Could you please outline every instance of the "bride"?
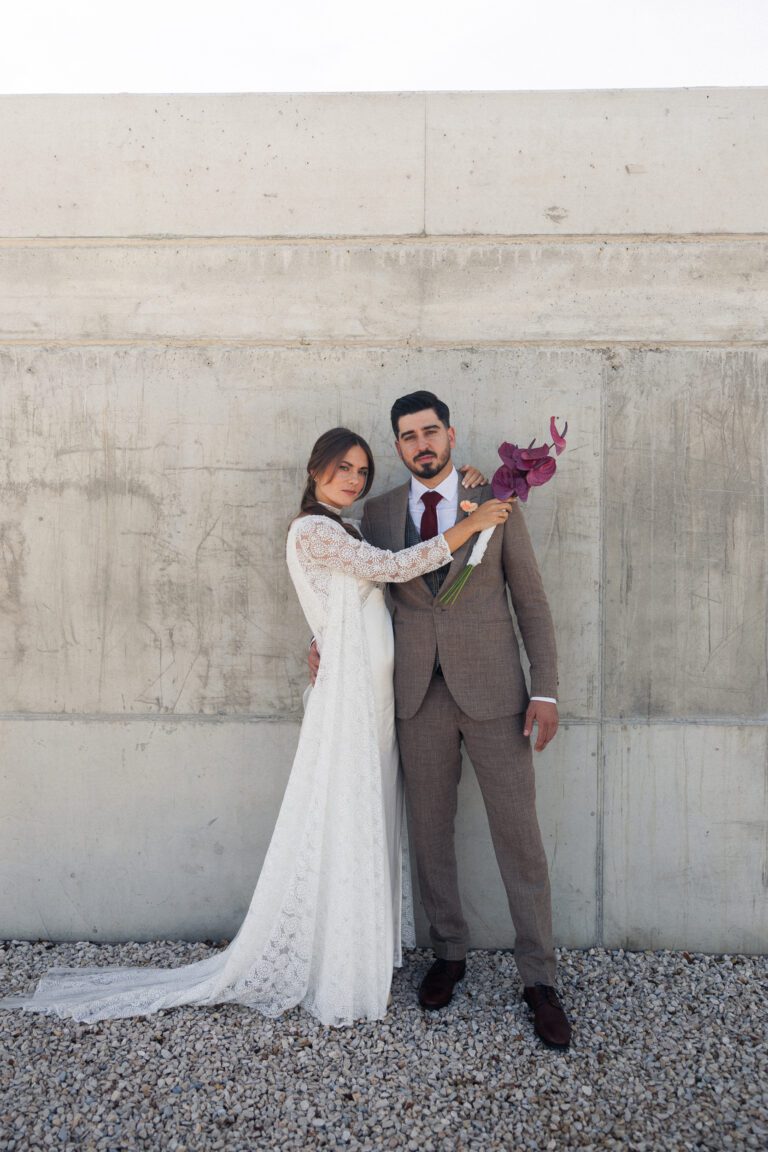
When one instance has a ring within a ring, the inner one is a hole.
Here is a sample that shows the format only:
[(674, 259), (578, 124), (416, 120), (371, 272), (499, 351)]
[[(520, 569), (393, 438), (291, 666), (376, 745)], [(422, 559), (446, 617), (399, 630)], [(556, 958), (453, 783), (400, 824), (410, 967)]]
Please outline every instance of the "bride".
[(344, 428), (331, 429), (317, 440), (307, 465), (308, 478), (299, 513), (287, 533), (287, 565), (302, 607), (323, 656), (315, 688), (308, 689), (296, 756), (264, 864), (247, 915), (229, 947), (204, 960), (175, 968), (51, 968), (31, 995), (0, 999), (0, 1008), (16, 1008), (84, 1021), (143, 1015), (177, 1006), (237, 1002), (274, 1017), (299, 1003), (323, 1024), (337, 1026), (385, 1016), (394, 964), (401, 963), (401, 839), (403, 811), (394, 728), (392, 628), (382, 589), (386, 583), (408, 581), (449, 563), (452, 553), (475, 533), (505, 520), (509, 505), (492, 499), (444, 534), (396, 553), (373, 548), (341, 514), (370, 490), (375, 470), (370, 450), (364, 439)]

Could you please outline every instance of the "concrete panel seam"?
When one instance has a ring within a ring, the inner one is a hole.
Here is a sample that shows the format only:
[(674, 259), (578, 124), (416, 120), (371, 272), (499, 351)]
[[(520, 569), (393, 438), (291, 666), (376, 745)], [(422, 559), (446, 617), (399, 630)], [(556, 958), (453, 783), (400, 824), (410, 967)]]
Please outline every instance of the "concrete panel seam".
[(764, 243), (768, 238), (768, 232), (754, 233), (636, 233), (514, 234), (473, 233), (461, 234), (435, 233), (404, 233), (389, 235), (340, 234), (249, 236), (200, 236), (162, 233), (133, 236), (74, 236), (24, 237), (0, 236), (0, 249), (34, 248), (149, 247), (171, 247), (181, 245), (192, 247), (321, 247), (351, 244), (363, 247), (376, 247), (404, 245), (426, 247), (461, 246), (487, 247), (544, 245), (555, 246), (615, 245), (694, 244), (705, 242), (709, 244)]
[(604, 592), (607, 576), (607, 560), (605, 544), (607, 471), (605, 465), (605, 452), (606, 442), (608, 373), (611, 369), (611, 363), (604, 361), (601, 370), (600, 401), (600, 443), (599, 447), (601, 475), (598, 518), (599, 522), (600, 576), (598, 595), (598, 616), (597, 675), (598, 695), (597, 708), (598, 720), (596, 736), (596, 844), (595, 867), (595, 935), (598, 946), (603, 945), (604, 935), (604, 843), (605, 747), (603, 723), (604, 687), (605, 616), (604, 611)]
[(617, 716), (605, 715), (602, 720), (603, 725), (624, 728), (648, 728), (663, 729), (709, 727), (740, 730), (753, 728), (768, 729), (768, 718), (740, 718), (736, 719), (732, 716), (702, 717), (693, 719), (660, 717), (651, 719), (644, 716)]
[[(95, 713), (61, 712), (0, 712), (0, 723), (31, 722), (39, 721), (109, 723), (141, 721), (220, 724), (300, 723), (300, 713), (231, 713), (227, 714), (156, 712)], [(659, 717), (653, 718), (638, 715), (623, 716), (606, 714), (597, 718), (560, 716), (560, 728), (600, 726), (663, 728), (679, 728), (713, 727), (738, 729), (753, 728), (768, 728), (768, 718), (743, 718), (735, 719), (731, 716), (716, 716), (692, 718)]]
[(16, 713), (0, 713), (0, 723), (35, 722), (52, 722), (85, 723), (89, 724), (134, 722), (166, 724), (188, 723), (211, 724), (222, 726), (229, 724), (285, 724), (298, 725), (301, 720), (301, 714), (261, 714), (257, 713), (224, 715), (193, 713), (155, 712), (93, 713), (46, 713), (42, 712)]
[[(765, 590), (764, 613), (764, 644), (766, 675), (768, 678), (768, 581)], [(768, 498), (764, 498), (763, 502), (764, 522), (764, 529), (763, 534), (764, 548), (768, 553)], [(763, 492), (768, 494), (768, 454), (764, 458)], [(766, 787), (768, 795), (768, 760), (766, 766)]]
[(423, 141), (422, 209), (422, 237), (427, 240), (427, 182), (428, 160), (428, 96), (424, 94)]
[(768, 348), (768, 340), (665, 340), (639, 341), (615, 339), (580, 340), (576, 339), (550, 339), (544, 338), (524, 340), (461, 339), (454, 341), (419, 337), (383, 339), (349, 338), (302, 338), (288, 339), (203, 336), (195, 337), (156, 336), (148, 337), (133, 336), (116, 338), (88, 337), (49, 338), (38, 334), (34, 337), (0, 337), (0, 347), (61, 348), (99, 347), (250, 348), (356, 348), (376, 350), (399, 349), (449, 349), (463, 350), (532, 348), (557, 349), (580, 349), (607, 352), (614, 348), (642, 351), (652, 351), (672, 349), (722, 349), (731, 350)]

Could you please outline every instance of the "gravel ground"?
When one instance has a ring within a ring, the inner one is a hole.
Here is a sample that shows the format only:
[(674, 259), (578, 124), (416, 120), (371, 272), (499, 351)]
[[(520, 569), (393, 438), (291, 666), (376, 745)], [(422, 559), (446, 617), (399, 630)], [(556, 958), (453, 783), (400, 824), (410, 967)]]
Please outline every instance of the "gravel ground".
[[(630, 953), (592, 949), (560, 953), (560, 989), (574, 1025), (574, 1041), (568, 1054), (546, 1050), (533, 1034), (510, 953), (473, 952), (466, 980), (448, 1010), (425, 1015), (416, 1004), (415, 991), (431, 955), (416, 950), (395, 978), (392, 1007), (385, 1022), (336, 1031), (324, 1028), (296, 1009), (276, 1022), (239, 1007), (171, 1010), (152, 1017), (88, 1025), (28, 1014), (0, 1012), (0, 1152), (42, 1148), (194, 1152), (205, 1149), (406, 1149), (421, 1152), (509, 1149), (765, 1149), (768, 1145), (767, 958), (662, 952)], [(205, 957), (214, 945), (179, 943), (108, 945), (10, 942), (0, 946), (0, 988), (5, 995), (30, 989), (39, 973), (52, 964), (175, 964)]]

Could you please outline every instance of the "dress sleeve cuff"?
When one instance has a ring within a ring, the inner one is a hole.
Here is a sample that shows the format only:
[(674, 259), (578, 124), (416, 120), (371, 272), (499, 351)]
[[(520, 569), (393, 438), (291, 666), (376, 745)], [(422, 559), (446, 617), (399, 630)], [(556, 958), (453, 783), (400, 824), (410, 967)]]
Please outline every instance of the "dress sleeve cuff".
[(449, 561), (453, 561), (453, 555), (451, 551), (450, 547), (445, 537), (444, 533), (440, 533), (439, 537), (442, 542)]

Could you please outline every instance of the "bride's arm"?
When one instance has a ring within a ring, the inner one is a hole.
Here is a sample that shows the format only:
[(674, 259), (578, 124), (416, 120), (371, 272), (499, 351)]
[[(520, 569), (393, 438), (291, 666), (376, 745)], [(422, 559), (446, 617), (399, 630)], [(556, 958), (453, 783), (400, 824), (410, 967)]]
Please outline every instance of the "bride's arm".
[(376, 548), (363, 540), (354, 538), (340, 525), (326, 517), (308, 516), (301, 521), (295, 533), (295, 541), (299, 558), (309, 564), (336, 569), (357, 577), (380, 583), (401, 583), (425, 574), (450, 562), (453, 556), (445, 535), (440, 535), (409, 548), (394, 552)]
[(511, 509), (509, 502), (492, 499), (483, 503), (473, 512), (445, 532), (411, 547), (395, 552), (379, 549), (348, 534), (341, 524), (322, 516), (309, 516), (300, 520), (296, 535), (297, 550), (308, 562), (335, 569), (379, 583), (402, 583), (450, 563), (453, 553), (475, 534), (505, 522)]

